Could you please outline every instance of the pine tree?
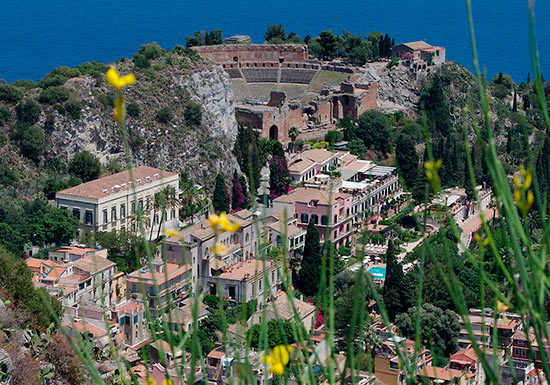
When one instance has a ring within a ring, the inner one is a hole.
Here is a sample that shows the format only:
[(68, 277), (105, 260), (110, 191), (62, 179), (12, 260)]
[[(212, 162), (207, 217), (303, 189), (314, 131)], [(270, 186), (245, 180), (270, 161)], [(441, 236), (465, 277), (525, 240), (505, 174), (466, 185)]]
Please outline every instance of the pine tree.
[(245, 203), (245, 198), (243, 190), (243, 186), (242, 186), (236, 170), (235, 169), (232, 181), (232, 198), (231, 207), (233, 211), (238, 211), (242, 209), (246, 208)]
[(286, 158), (277, 156), (275, 156), (271, 159), (269, 168), (270, 170), (269, 182), (270, 188), (270, 192), (269, 196), (271, 200), (288, 193), (289, 188), (291, 179), (288, 170)]
[(212, 201), (213, 206), (216, 213), (227, 212), (229, 209), (229, 203), (230, 203), (228, 194), (226, 190), (225, 183), (225, 179), (223, 174), (219, 173), (216, 178)]
[(303, 255), (300, 269), (297, 278), (296, 285), (301, 292), (307, 296), (311, 297), (318, 293), (321, 276), (321, 269), (322, 261), (319, 231), (315, 227), (313, 220), (310, 220), (307, 230)]
[(393, 321), (397, 315), (407, 310), (402, 307), (402, 290), (404, 276), (401, 264), (398, 263), (395, 255), (395, 251), (393, 241), (388, 241), (388, 248), (386, 254), (386, 275), (383, 290), (383, 298), (386, 310), (391, 321)]

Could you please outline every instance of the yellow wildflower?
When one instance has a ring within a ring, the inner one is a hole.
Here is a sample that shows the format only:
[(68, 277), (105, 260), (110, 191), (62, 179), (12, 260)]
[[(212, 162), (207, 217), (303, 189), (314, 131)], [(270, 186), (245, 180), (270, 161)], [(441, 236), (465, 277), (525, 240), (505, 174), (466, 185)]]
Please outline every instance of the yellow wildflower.
[[(499, 300), (498, 302), (497, 300), (497, 313), (500, 314), (504, 313), (509, 310), (509, 307), (503, 302)], [(503, 316), (503, 320), (508, 323), (509, 321), (509, 319), (505, 316)]]
[(219, 242), (213, 246), (210, 250), (214, 253), (218, 255), (220, 255), (228, 248), (220, 242)]
[(284, 371), (284, 367), (288, 364), (290, 357), (290, 353), (294, 349), (290, 346), (286, 345), (279, 345), (274, 347), (271, 353), (267, 357), (263, 356), (263, 361), (269, 365), (269, 372), (273, 374), (279, 375), (283, 375)]
[(440, 180), (438, 175), (438, 171), (442, 164), (442, 160), (438, 159), (437, 161), (426, 161), (425, 163), (426, 175), (428, 179), (432, 184), (436, 183), (438, 184)]
[(231, 223), (223, 211), (219, 216), (214, 214), (209, 216), (209, 221), (210, 227), (214, 229), (216, 232), (223, 231), (235, 232), (240, 228), (240, 224), (236, 223)]
[(119, 91), (121, 91), (123, 87), (135, 83), (136, 80), (134, 75), (130, 74), (120, 77), (118, 73), (114, 67), (110, 67), (106, 74), (106, 78), (107, 82)]
[(162, 383), (162, 385), (173, 385), (173, 380), (170, 378), (165, 378)]
[(177, 231), (166, 228), (165, 227), (163, 231), (164, 233), (164, 234), (170, 237), (176, 237), (181, 238), (181, 234)]
[(119, 121), (121, 124), (124, 113), (124, 97), (120, 97), (115, 99), (114, 104), (115, 107), (113, 115), (113, 119)]
[(156, 383), (155, 379), (148, 377), (146, 381), (145, 385), (156, 385)]
[(522, 165), (519, 172), (521, 176), (521, 180), (516, 174), (513, 178), (513, 183), (515, 188), (513, 194), (513, 198), (515, 202), (522, 212), (525, 215), (532, 206), (534, 202), (534, 197), (533, 193), (530, 189), (532, 182), (532, 174), (530, 169), (526, 169)]

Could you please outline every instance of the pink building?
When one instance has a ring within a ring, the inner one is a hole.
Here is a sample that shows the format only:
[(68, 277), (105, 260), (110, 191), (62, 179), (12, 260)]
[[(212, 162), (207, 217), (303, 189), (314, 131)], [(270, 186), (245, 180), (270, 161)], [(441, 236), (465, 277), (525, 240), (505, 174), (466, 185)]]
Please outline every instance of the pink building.
[(276, 198), (273, 202), (275, 211), (281, 211), (286, 209), (289, 214), (293, 213), (297, 221), (297, 226), (306, 229), (310, 220), (312, 220), (320, 234), (321, 243), (328, 239), (334, 243), (336, 247), (351, 242), (351, 235), (352, 225), (351, 221), (352, 195), (341, 193), (331, 193), (327, 191), (314, 188), (301, 187), (293, 191), (289, 194)]

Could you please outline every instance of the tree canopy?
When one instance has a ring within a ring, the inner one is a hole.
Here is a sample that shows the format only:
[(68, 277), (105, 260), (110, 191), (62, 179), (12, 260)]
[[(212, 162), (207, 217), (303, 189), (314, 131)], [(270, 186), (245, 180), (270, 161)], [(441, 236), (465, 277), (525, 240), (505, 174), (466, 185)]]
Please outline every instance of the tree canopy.
[(94, 156), (94, 155), (87, 151), (83, 151), (76, 154), (70, 162), (69, 165), (69, 172), (80, 178), (84, 182), (90, 181), (99, 178), (101, 171), (101, 164), (98, 158)]

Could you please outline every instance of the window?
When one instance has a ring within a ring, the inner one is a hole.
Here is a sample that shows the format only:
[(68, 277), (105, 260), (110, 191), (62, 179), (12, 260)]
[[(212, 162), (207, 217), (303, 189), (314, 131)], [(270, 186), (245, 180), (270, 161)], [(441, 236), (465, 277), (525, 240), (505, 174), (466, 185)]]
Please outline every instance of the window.
[(108, 216), (107, 209), (103, 209), (103, 223), (106, 224), (108, 223)]
[(126, 217), (126, 209), (125, 204), (122, 204), (120, 207), (120, 217), (121, 219)]
[(261, 278), (258, 282), (258, 287), (260, 291), (262, 288), (262, 281)]
[(338, 233), (338, 231), (336, 230), (334, 230), (334, 238), (336, 238)]
[(328, 217), (327, 215), (323, 215), (321, 218), (321, 224), (324, 225), (328, 225)]
[(135, 315), (134, 318), (134, 324), (137, 324), (138, 322), (138, 315)]
[(116, 207), (112, 207), (111, 210), (111, 221), (116, 221), (117, 219), (117, 212)]
[(59, 208), (63, 210), (67, 210), (67, 206), (60, 206)]
[(131, 224), (131, 231), (134, 232), (136, 231), (136, 225), (135, 224)]
[(319, 215), (313, 214), (312, 213), (311, 219), (313, 220), (314, 224), (318, 224), (319, 221), (318, 216)]
[(176, 214), (176, 210), (174, 209), (172, 209), (171, 212), (170, 219), (175, 219)]
[(154, 224), (157, 225), (159, 224), (159, 215), (156, 213), (155, 212), (154, 219)]
[(348, 207), (346, 210), (346, 215), (349, 216), (350, 212)]
[(519, 349), (515, 348), (514, 349), (514, 353), (513, 355), (517, 357), (518, 356), (520, 356)]
[(236, 295), (236, 287), (234, 286), (229, 286), (228, 289), (228, 293), (230, 298), (235, 299)]
[(131, 214), (135, 214), (136, 212), (136, 208), (135, 201), (132, 201), (131, 204)]
[(149, 210), (150, 206), (150, 196), (147, 196), (146, 199), (146, 209)]
[(141, 211), (143, 211), (143, 201), (141, 198), (138, 202), (138, 206)]
[(93, 223), (93, 212), (89, 210), (86, 210), (85, 215), (85, 224), (92, 225)]
[(336, 224), (338, 222), (338, 218), (336, 214), (334, 216), (334, 224)]
[(246, 234), (246, 238), (245, 242), (249, 242), (249, 234), (248, 233)]
[(525, 349), (521, 349), (521, 357), (526, 357), (526, 350)]
[(121, 326), (125, 324), (125, 317), (121, 317), (120, 320), (120, 324)]
[(73, 208), (73, 216), (78, 220), (80, 220), (80, 209), (76, 208)]
[(308, 223), (309, 218), (308, 214), (302, 213), (301, 216), (301, 222), (304, 223)]

